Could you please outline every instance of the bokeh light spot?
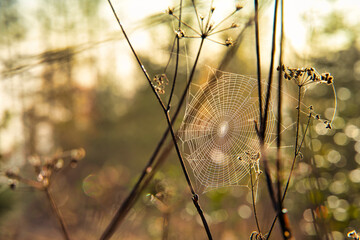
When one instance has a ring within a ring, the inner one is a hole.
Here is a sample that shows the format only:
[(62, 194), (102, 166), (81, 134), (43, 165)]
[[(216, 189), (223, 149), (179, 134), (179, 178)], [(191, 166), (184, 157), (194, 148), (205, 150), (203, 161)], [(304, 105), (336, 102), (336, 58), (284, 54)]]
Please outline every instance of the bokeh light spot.
[(334, 112), (334, 108), (331, 107), (326, 109), (324, 114), (327, 120), (328, 119), (332, 119)]
[(345, 101), (349, 99), (350, 99), (351, 95), (351, 91), (347, 88), (343, 87), (337, 90), (337, 95), (338, 99)]
[(313, 220), (312, 210), (310, 209), (306, 209), (303, 213), (303, 217), (305, 221), (310, 222), (314, 221)]
[(360, 153), (360, 141), (357, 141), (354, 146), (354, 148), (357, 153)]
[(331, 232), (332, 238), (334, 240), (344, 240), (344, 236), (341, 232), (337, 231), (333, 231)]
[(338, 116), (336, 117), (335, 118), (333, 122), (333, 127), (336, 129), (343, 129), (345, 126), (345, 121), (342, 117)]
[(329, 208), (333, 208), (333, 209), (338, 207), (339, 205), (339, 199), (338, 197), (334, 195), (330, 195), (327, 199), (327, 201)]
[(240, 207), (239, 205), (238, 212), (239, 216), (244, 219), (248, 219), (251, 216), (252, 212), (249, 206), (245, 205), (241, 205)]
[(334, 194), (341, 194), (348, 191), (348, 185), (343, 185), (345, 184), (341, 181), (336, 181), (332, 183), (331, 183), (329, 187), (329, 190)]
[(347, 137), (355, 139), (360, 133), (360, 132), (359, 128), (354, 125), (350, 124), (348, 124), (345, 128), (345, 130), (344, 131)]
[(347, 209), (341, 208), (336, 208), (333, 213), (334, 219), (341, 222), (344, 221), (346, 221), (348, 218), (348, 214), (346, 210)]
[(322, 155), (315, 155), (314, 158), (316, 166), (317, 167), (322, 168), (326, 168), (330, 166), (330, 162), (325, 159)]
[(334, 138), (334, 142), (338, 145), (342, 146), (346, 145), (349, 141), (349, 140), (345, 133), (341, 132), (339, 132), (335, 134), (333, 138)]
[(327, 159), (330, 163), (334, 163), (334, 164), (340, 161), (341, 157), (340, 153), (338, 151), (334, 150), (330, 150), (328, 154), (327, 155)]
[(349, 175), (350, 180), (355, 183), (360, 183), (360, 168), (358, 168), (356, 169), (351, 171)]
[(360, 164), (360, 153), (357, 153), (355, 156), (355, 160), (359, 166)]
[(321, 150), (322, 145), (321, 141), (317, 139), (313, 139), (312, 142), (312, 150), (315, 152), (317, 152)]
[(88, 175), (83, 181), (82, 188), (83, 186), (83, 191), (87, 196), (95, 198), (100, 196), (102, 193), (102, 188), (99, 184), (98, 178), (96, 175), (92, 174)]

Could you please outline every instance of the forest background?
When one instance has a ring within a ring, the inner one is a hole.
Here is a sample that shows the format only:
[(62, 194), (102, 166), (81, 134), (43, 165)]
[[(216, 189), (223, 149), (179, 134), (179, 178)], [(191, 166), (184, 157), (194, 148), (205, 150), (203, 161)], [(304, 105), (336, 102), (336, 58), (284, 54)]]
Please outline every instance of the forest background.
[[(166, 126), (166, 122), (120, 31), (107, 2), (98, 0), (60, 1), (35, 1), (5, 0), (0, 2), (0, 87), (0, 121), (0, 239), (45, 239), (49, 236), (62, 237), (55, 219), (42, 193), (17, 182), (14, 192), (8, 187), (13, 184), (4, 174), (9, 170), (32, 178), (33, 170), (28, 160), (31, 155), (50, 156), (62, 151), (83, 148), (87, 155), (76, 167), (57, 174), (52, 191), (72, 234), (83, 238), (99, 236), (117, 208), (133, 186)], [(284, 64), (294, 67), (314, 67), (320, 72), (329, 72), (333, 75), (338, 99), (337, 113), (332, 129), (324, 129), (322, 123), (316, 123), (310, 128), (313, 150), (303, 149), (304, 159), (313, 157), (319, 176), (322, 204), (329, 213), (327, 220), (335, 239), (343, 239), (350, 230), (360, 230), (360, 108), (360, 19), (358, 15), (360, 4), (356, 1), (305, 1), (301, 6), (285, 0), (285, 48)], [(176, 156), (173, 152), (151, 182), (116, 233), (119, 239), (159, 239), (163, 234), (164, 211), (151, 197), (160, 192), (166, 193), (166, 204), (169, 208), (169, 239), (205, 239)], [(136, 50), (151, 76), (162, 72), (170, 55), (174, 32), (177, 22), (166, 13), (168, 7), (176, 6), (177, 2), (167, 1), (141, 1), (114, 1), (114, 5)], [(201, 195), (202, 206), (209, 220), (215, 239), (247, 239), (255, 228), (248, 188), (232, 187), (211, 191)], [(316, 239), (309, 211), (313, 203), (309, 200), (309, 179), (313, 174), (309, 162), (301, 159), (297, 164), (285, 203), (296, 239)], [(253, 13), (253, 2), (239, 1), (245, 7), (229, 20), (241, 26), (216, 37), (223, 42), (230, 35), (234, 40), (243, 29), (243, 38), (235, 44), (238, 48), (234, 57), (224, 71), (256, 76), (256, 61), (253, 24), (247, 24)], [(332, 89), (316, 86), (306, 92), (306, 105), (313, 105), (316, 111), (330, 119), (334, 109)], [(265, 1), (261, 3), (260, 26), (262, 61), (265, 66), (269, 62), (272, 10), (273, 1)], [(216, 68), (229, 48), (208, 41), (201, 59), (201, 64)], [(259, 220), (266, 229), (271, 223), (268, 210), (270, 205), (264, 180), (260, 180), (258, 195)], [(214, 1), (219, 16), (214, 17), (215, 22), (235, 8), (236, 1)], [(186, 49), (181, 54), (189, 61), (193, 61), (198, 40), (186, 39)], [(185, 83), (186, 71), (182, 71), (173, 102), (175, 106)], [(190, 22), (194, 21), (190, 5), (185, 7), (184, 18)], [(204, 82), (208, 74), (198, 71), (196, 78)], [(206, 14), (207, 4), (199, 2), (199, 8)], [(176, 129), (181, 125), (181, 116), (175, 124)]]

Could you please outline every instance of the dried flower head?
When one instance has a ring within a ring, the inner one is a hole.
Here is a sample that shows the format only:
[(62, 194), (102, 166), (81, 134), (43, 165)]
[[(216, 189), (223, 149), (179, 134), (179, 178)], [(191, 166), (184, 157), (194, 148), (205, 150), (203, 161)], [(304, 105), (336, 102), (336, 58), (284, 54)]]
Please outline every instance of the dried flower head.
[(233, 46), (234, 43), (232, 39), (230, 37), (225, 40), (225, 44), (227, 47), (232, 46)]
[(160, 94), (164, 94), (165, 92), (165, 87), (169, 82), (167, 77), (166, 74), (161, 74), (159, 75), (155, 75), (155, 77), (153, 79), (152, 84), (156, 91)]
[(360, 237), (355, 230), (351, 230), (353, 231), (348, 232), (347, 237), (351, 238), (355, 240), (359, 240), (360, 238)]
[(25, 184), (29, 186), (40, 190), (44, 190), (50, 186), (53, 175), (60, 170), (63, 169), (64, 163), (68, 159), (70, 167), (74, 161), (77, 162), (85, 157), (85, 150), (81, 148), (80, 149), (76, 149), (69, 151), (61, 152), (56, 154), (52, 157), (45, 157), (33, 156), (29, 157), (28, 162), (33, 166), (35, 174), (34, 178), (35, 180), (22, 177), (21, 175), (9, 170), (5, 175), (13, 182), (9, 185), (12, 189), (16, 188), (13, 181), (18, 181)]
[(237, 3), (236, 6), (236, 11), (238, 11), (242, 9), (244, 7), (239, 3)]
[(185, 33), (182, 29), (178, 29), (180, 30), (175, 31), (177, 38), (181, 39), (181, 38), (185, 37)]
[(226, 46), (232, 46), (233, 42), (226, 40), (225, 43), (214, 40), (209, 37), (218, 33), (223, 32), (227, 30), (232, 29), (239, 27), (239, 24), (233, 23), (229, 26), (222, 29), (218, 29), (222, 24), (243, 7), (239, 4), (236, 4), (235, 10), (227, 16), (216, 25), (212, 21), (212, 16), (215, 10), (215, 6), (210, 6), (209, 15), (205, 16), (199, 14), (196, 6), (195, 1), (192, 1), (193, 7), (194, 7), (198, 24), (198, 29), (193, 27), (185, 22), (177, 16), (175, 14), (173, 8), (168, 8), (167, 13), (175, 18), (182, 23), (182, 25), (186, 27), (196, 34), (192, 36), (190, 35), (186, 35), (184, 31), (180, 29), (175, 32), (178, 38), (198, 38), (207, 39), (213, 42)]
[[(333, 82), (333, 76), (330, 75), (330, 73), (323, 73), (320, 75), (313, 67), (305, 68), (293, 68), (287, 67), (283, 65), (281, 69), (284, 73), (284, 78), (288, 80), (292, 80), (296, 82), (297, 85), (301, 87), (313, 83), (321, 83), (332, 84)], [(279, 72), (280, 68), (280, 67), (276, 68)]]
[(170, 14), (168, 15), (173, 15), (174, 13), (174, 8), (168, 7), (168, 10), (167, 8), (166, 13)]
[[(333, 77), (330, 73), (324, 72), (326, 73), (319, 74), (316, 69), (312, 67), (304, 68), (291, 68), (284, 65), (277, 67), (277, 70), (282, 72), (285, 79), (293, 81), (300, 87), (307, 86), (314, 83), (324, 83), (332, 86), (334, 94), (334, 110), (332, 119), (329, 121), (325, 120), (324, 122), (326, 129), (332, 129), (332, 123), (335, 117), (337, 104), (335, 88), (333, 84)], [(310, 116), (315, 118), (317, 120), (322, 120), (319, 115), (314, 112), (311, 105), (310, 112)]]

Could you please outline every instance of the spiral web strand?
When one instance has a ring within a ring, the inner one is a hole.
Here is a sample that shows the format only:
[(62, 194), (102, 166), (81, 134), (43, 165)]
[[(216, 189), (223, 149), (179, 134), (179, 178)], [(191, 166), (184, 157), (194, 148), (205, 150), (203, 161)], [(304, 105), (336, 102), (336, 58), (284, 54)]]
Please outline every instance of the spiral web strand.
[[(194, 94), (189, 91), (189, 101), (186, 108), (184, 119), (179, 131), (179, 137), (182, 142), (184, 156), (189, 163), (197, 180), (204, 187), (204, 192), (221, 187), (232, 186), (249, 186), (250, 177), (256, 178), (259, 173), (260, 144), (255, 128), (255, 121), (258, 122), (259, 118), (259, 108), (257, 84), (257, 79), (238, 74), (223, 72), (211, 68), (207, 82), (201, 85), (192, 84), (192, 88), (198, 89)], [(276, 120), (271, 103), (267, 121), (267, 127), (265, 143), (267, 145), (271, 143), (275, 138), (276, 126)]]

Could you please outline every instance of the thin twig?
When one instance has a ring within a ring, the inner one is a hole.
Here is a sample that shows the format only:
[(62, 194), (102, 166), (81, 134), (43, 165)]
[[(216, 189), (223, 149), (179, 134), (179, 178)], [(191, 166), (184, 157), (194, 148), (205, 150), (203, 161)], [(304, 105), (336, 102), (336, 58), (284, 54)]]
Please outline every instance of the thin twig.
[(257, 66), (257, 71), (258, 87), (259, 107), (259, 118), (260, 125), (262, 122), (262, 107), (263, 109), (262, 102), (262, 97), (261, 70), (260, 51), (259, 32), (259, 16), (258, 0), (254, 0), (255, 14), (255, 36), (256, 46)]
[(254, 216), (256, 223), (258, 231), (258, 233), (262, 234), (261, 233), (261, 230), (258, 219), (257, 214), (255, 199), (254, 192), (254, 186), (252, 177), (251, 164), (250, 166), (250, 174), (251, 186), (252, 198), (252, 202), (254, 214)]
[(48, 187), (47, 187), (43, 189), (45, 190), (44, 191), (54, 213), (60, 225), (63, 235), (64, 239), (69, 240), (70, 240), (69, 234), (63, 218), (52, 196)]
[(169, 232), (169, 228), (170, 214), (167, 210), (163, 215), (163, 231), (162, 240), (167, 240), (168, 238)]
[[(288, 178), (286, 184), (283, 195), (282, 196), (281, 201), (283, 202), (286, 196), (290, 182), (291, 178), (294, 168), (296, 160), (300, 152), (298, 152), (294, 157), (292, 163), (292, 164)], [(306, 127), (299, 145), (299, 149), (301, 149), (303, 143), (307, 132), (311, 121), (312, 115), (311, 117), (311, 113), (308, 118), (308, 121)], [(269, 237), (271, 233), (277, 220), (278, 216), (278, 214), (277, 214), (274, 219), (271, 226), (269, 232), (268, 230), (268, 235)]]
[[(164, 73), (166, 73), (168, 67), (171, 61), (172, 55), (171, 53), (168, 60), (168, 61), (164, 69)], [(171, 51), (169, 52), (173, 53), (174, 48), (176, 44), (175, 45), (177, 37), (178, 36), (175, 36), (173, 41)]]
[[(315, 204), (319, 210), (319, 212), (320, 218), (314, 216), (313, 210), (312, 213), (313, 219), (315, 227), (315, 229), (320, 239), (322, 237), (318, 234), (321, 234), (317, 231), (321, 231), (323, 237), (324, 235), (326, 240), (329, 240), (329, 237), (332, 237), (331, 232), (330, 234), (329, 227), (324, 220), (326, 218), (323, 212), (319, 199), (317, 199), (316, 194), (312, 194), (314, 195), (314, 200)], [(311, 157), (310, 160), (310, 166), (313, 166), (312, 171), (314, 174), (314, 179), (315, 177), (314, 183), (314, 187), (318, 190), (320, 190), (320, 181), (319, 183), (320, 174), (317, 168), (313, 157)], [(310, 139), (310, 149), (313, 149), (312, 141)], [(309, 133), (309, 138), (312, 139), (312, 135), (310, 130)], [(315, 226), (318, 224), (319, 225), (319, 229)], [(318, 220), (319, 222), (316, 221)]]
[(199, 29), (201, 30), (201, 34), (199, 35), (202, 35), (204, 33), (202, 28), (201, 25), (200, 21), (200, 17), (197, 10), (195, 3), (195, 0), (192, 0), (193, 7), (195, 12), (197, 21), (198, 21)]
[[(260, 136), (259, 135), (260, 141), (260, 149), (261, 153), (262, 161), (264, 164), (264, 170), (269, 194), (275, 211), (277, 210), (277, 204), (276, 202), (274, 188), (273, 188), (271, 176), (269, 170), (268, 161), (264, 148), (264, 144), (266, 129), (267, 120), (267, 116), (269, 108), (270, 95), (271, 91), (272, 78), (273, 66), (275, 54), (276, 27), (277, 17), (277, 12), (278, 0), (276, 0), (275, 3), (274, 12), (273, 33), (272, 44), (271, 59), (269, 75), (268, 82), (268, 87), (266, 93), (266, 99), (262, 121), (260, 124), (260, 132), (259, 130)], [(261, 83), (259, 87), (260, 90)]]
[(209, 11), (206, 26), (205, 24), (205, 29), (209, 29), (210, 20), (211, 20), (213, 12), (214, 12), (213, 4), (213, 0), (211, 0)]
[(276, 163), (277, 169), (277, 184), (279, 208), (282, 209), (281, 192), (281, 141), (281, 137), (282, 115), (282, 93), (282, 72), (283, 58), (282, 60), (283, 54), (283, 0), (281, 0), (281, 29), (280, 46), (280, 50), (279, 63), (280, 69), (278, 75), (278, 104), (277, 111), (278, 109), (277, 116), (277, 159)]
[[(209, 240), (211, 240), (212, 236), (207, 222), (200, 205), (199, 202), (199, 198), (195, 191), (193, 187), (189, 176), (182, 156), (180, 150), (178, 146), (177, 141), (172, 125), (169, 113), (169, 111), (164, 111), (165, 115), (170, 131), (173, 141), (175, 149), (183, 171), (185, 177), (188, 185), (193, 196), (192, 199), (195, 206), (200, 216), (206, 232)], [(201, 43), (199, 49), (203, 49), (202, 48), (205, 38), (202, 38)], [(198, 61), (199, 56), (198, 54), (197, 59)]]
[[(108, 1), (122, 31), (136, 59), (149, 83), (161, 106), (165, 114), (166, 119), (168, 124), (168, 128), (170, 131), (176, 151), (178, 155), (186, 180), (189, 186), (190, 190), (193, 195), (192, 199), (195, 206), (202, 220), (207, 234), (209, 239), (212, 239), (211, 233), (204, 215), (198, 201), (198, 196), (195, 192), (188, 174), (182, 157), (178, 146), (176, 141), (176, 137), (173, 130), (169, 113), (169, 109), (165, 108), (165, 107), (160, 97), (152, 84), (149, 76), (145, 68), (142, 64), (140, 60), (132, 46), (128, 38), (112, 5), (110, 0)], [(123, 215), (118, 210), (115, 216), (105, 231), (101, 238), (103, 240), (110, 238), (114, 232), (119, 223), (120, 218), (119, 220), (118, 216)], [(205, 38), (202, 38), (199, 49), (198, 54), (195, 61), (195, 66), (197, 64), (200, 54)], [(195, 71), (194, 67), (190, 76), (191, 80)], [(188, 89), (189, 82), (187, 86)]]
[(273, 76), (274, 64), (275, 55), (276, 43), (276, 34), (277, 18), (278, 0), (275, 0), (274, 13), (273, 29), (272, 42), (271, 58), (269, 72), (268, 78), (265, 104), (261, 127), (263, 127), (263, 130), (261, 130), (262, 134), (264, 134), (263, 138), (264, 136), (265, 138), (266, 127), (267, 117), (269, 109), (269, 105), (271, 93), (271, 88)]
[(218, 23), (211, 29), (210, 29), (209, 33), (214, 34), (216, 34), (212, 32), (217, 28), (224, 22), (232, 16), (238, 11), (236, 10), (235, 10), (227, 16)]
[(277, 181), (277, 193), (278, 211), (278, 215), (280, 219), (280, 223), (282, 231), (283, 238), (288, 239), (292, 237), (290, 227), (288, 221), (285, 221), (285, 216), (286, 212), (283, 211), (283, 202), (281, 194), (282, 179), (281, 170), (281, 149), (280, 151), (281, 145), (281, 132), (282, 114), (281, 116), (282, 108), (281, 110), (282, 104), (282, 84), (283, 76), (282, 72), (283, 58), (282, 60), (283, 54), (283, 40), (284, 18), (283, 20), (284, 15), (284, 11), (283, 0), (281, 0), (281, 15), (280, 44), (279, 65), (280, 67), (278, 75), (278, 114), (277, 119), (278, 117), (277, 128), (277, 159), (276, 163)]
[[(165, 109), (170, 110), (171, 102), (175, 87), (175, 85), (178, 73), (179, 60), (180, 42), (180, 37), (177, 33), (176, 35), (176, 40), (177, 46), (176, 57), (175, 70), (172, 87), (171, 90), (167, 106), (167, 108)], [(182, 20), (181, 22), (182, 16), (182, 0), (180, 0), (180, 8), (179, 19), (178, 31), (181, 31), (181, 26)]]
[[(104, 236), (110, 234), (121, 224), (121, 223), (131, 208), (138, 198), (140, 194), (148, 184), (156, 170), (160, 164), (169, 154), (162, 155), (158, 158), (162, 160), (157, 161), (154, 167), (153, 164), (161, 149), (170, 131), (168, 127), (167, 127), (150, 158), (148, 162), (144, 168), (138, 180), (130, 193), (126, 198), (116, 213), (105, 231), (104, 231), (102, 239), (109, 239)], [(176, 120), (180, 112), (182, 106), (185, 101), (186, 95), (190, 86), (192, 82), (195, 71), (198, 61), (200, 55), (201, 49), (198, 49), (197, 57), (195, 61), (190, 75), (186, 86), (181, 97), (178, 105), (174, 114), (171, 119)], [(171, 149), (173, 144), (171, 142), (166, 148)], [(169, 150), (163, 150), (168, 154)]]
[(137, 62), (145, 76), (156, 98), (163, 109), (167, 109), (166, 108), (160, 97), (158, 93), (154, 87), (151, 81), (150, 77), (141, 61), (133, 47), (122, 25), (110, 0), (108, 0), (108, 2), (116, 19), (127, 42), (133, 54), (137, 61)]
[[(183, 26), (184, 25), (193, 31), (200, 36), (201, 36), (201, 33), (199, 32), (188, 24), (186, 22), (182, 21)], [(179, 21), (180, 21), (179, 17), (175, 16), (177, 15), (172, 14), (173, 18), (174, 17)]]

